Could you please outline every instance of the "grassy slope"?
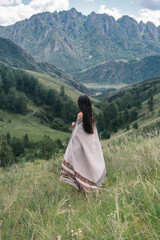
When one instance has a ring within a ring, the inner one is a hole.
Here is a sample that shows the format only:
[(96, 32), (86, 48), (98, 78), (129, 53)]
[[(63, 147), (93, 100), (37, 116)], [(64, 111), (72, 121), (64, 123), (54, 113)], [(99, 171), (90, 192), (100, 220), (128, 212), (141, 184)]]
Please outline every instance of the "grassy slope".
[(51, 88), (57, 90), (59, 92), (62, 85), (65, 87), (65, 92), (73, 101), (77, 101), (78, 97), (78, 96), (82, 95), (82, 93), (70, 86), (64, 83), (57, 79), (50, 76), (49, 75), (36, 72), (30, 71), (26, 71), (29, 73), (33, 75), (38, 78), (39, 82), (41, 83), (48, 88)]
[(62, 140), (66, 139), (69, 135), (68, 133), (60, 132), (62, 131), (57, 131), (48, 127), (47, 125), (41, 124), (41, 122), (36, 118), (32, 115), (37, 111), (38, 113), (39, 109), (34, 108), (31, 112), (24, 116), (23, 115), (15, 114), (8, 113), (1, 110), (0, 111), (0, 116), (3, 117), (4, 121), (2, 123), (0, 120), (0, 135), (6, 135), (8, 131), (12, 136), (22, 137), (27, 133), (30, 139), (34, 141), (37, 141), (42, 139), (44, 135), (47, 135), (54, 139), (60, 138)]
[[(38, 112), (39, 110), (30, 100), (28, 105), (29, 111), (27, 115), (11, 114), (4, 111), (0, 110), (0, 115), (4, 120), (4, 122), (0, 122), (0, 136), (1, 134), (5, 134), (9, 131), (12, 136), (20, 136), (18, 137), (24, 136), (27, 132), (31, 140), (32, 139), (36, 141), (40, 139), (45, 135), (49, 136), (53, 139), (59, 138), (63, 140), (64, 139), (69, 136), (69, 134), (51, 129), (46, 124), (46, 126), (40, 123), (40, 121), (33, 116), (35, 112)], [(55, 78), (52, 77), (47, 74), (44, 74), (36, 72), (30, 71), (26, 71), (29, 73), (33, 75), (38, 78), (39, 82), (47, 88), (55, 89), (59, 92), (61, 88), (62, 84), (65, 88), (65, 93), (75, 102), (77, 102), (78, 97), (83, 94), (77, 90)], [(99, 110), (96, 108), (94, 108), (95, 112), (99, 114)], [(96, 102), (98, 100), (96, 100), (91, 99)]]
[[(12, 166), (8, 171), (0, 169), (0, 201), (1, 205), (0, 212), (0, 235), (1, 239), (10, 239), (14, 240), (21, 239), (34, 239), (49, 240), (58, 239), (59, 234), (62, 240), (78, 239), (85, 240), (105, 240), (132, 239), (136, 240), (143, 239), (157, 240), (160, 239), (160, 231), (159, 227), (160, 217), (160, 208), (159, 204), (160, 198), (160, 191), (159, 187), (160, 183), (160, 147), (160, 138), (155, 136), (154, 138), (144, 139), (140, 136), (138, 138), (130, 137), (123, 137), (120, 142), (117, 138), (102, 142), (107, 171), (107, 177), (105, 180), (104, 189), (100, 195), (92, 194), (76, 194), (75, 189), (68, 185), (59, 181), (61, 163), (64, 156), (58, 156), (48, 162), (37, 160), (36, 162), (17, 165)], [(77, 235), (71, 236), (71, 230), (77, 232), (81, 229), (80, 237)]]
[[(154, 109), (152, 113), (150, 113), (150, 116), (147, 116), (146, 113), (148, 109), (148, 103), (147, 105), (148, 100), (144, 102), (143, 101), (142, 108), (137, 112), (139, 112), (139, 116), (138, 120), (134, 121), (136, 122), (137, 122), (139, 126), (139, 130), (137, 131), (143, 132), (145, 128), (148, 128), (148, 132), (149, 131), (153, 130), (154, 131), (157, 126), (160, 126), (160, 93), (159, 93), (155, 95), (154, 96)], [(127, 133), (125, 129), (123, 130), (118, 131), (118, 133), (114, 135), (114, 137), (117, 136), (125, 135), (133, 131), (132, 129), (128, 132)], [(130, 125), (131, 129), (134, 123), (134, 122)]]
[[(25, 117), (23, 118), (22, 116), (18, 115), (7, 114), (3, 112), (2, 116), (4, 117), (5, 115), (5, 120), (4, 122), (0, 122), (0, 135), (6, 135), (8, 131), (11, 135), (12, 136), (21, 137), (25, 135), (27, 133), (30, 139), (34, 141), (37, 141), (42, 139), (45, 135), (49, 136), (54, 140), (58, 138), (59, 138), (62, 140), (66, 139), (69, 135), (70, 134), (66, 133), (52, 129), (47, 126), (41, 124), (33, 118), (31, 117)], [(11, 123), (10, 121), (11, 119)]]
[[(70, 97), (73, 101), (77, 103), (77, 101), (79, 96), (85, 94), (75, 89), (67, 84), (64, 83), (57, 79), (50, 76), (46, 74), (43, 74), (31, 71), (26, 71), (29, 73), (33, 75), (38, 78), (39, 82), (47, 88), (51, 88), (57, 90), (59, 93), (62, 85), (64, 86), (66, 95)], [(94, 112), (98, 114), (100, 111), (95, 106), (94, 108)], [(91, 98), (92, 102), (93, 103), (98, 101), (97, 99)]]

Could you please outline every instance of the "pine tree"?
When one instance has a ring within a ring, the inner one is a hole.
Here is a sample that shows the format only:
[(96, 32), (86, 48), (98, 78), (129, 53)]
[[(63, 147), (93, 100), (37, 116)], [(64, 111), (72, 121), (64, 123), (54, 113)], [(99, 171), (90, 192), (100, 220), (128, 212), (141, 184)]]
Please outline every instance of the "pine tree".
[(62, 84), (60, 91), (60, 96), (64, 97), (65, 95), (65, 90), (63, 85)]
[(154, 103), (153, 100), (153, 96), (151, 97), (150, 98), (147, 103), (148, 103), (149, 109), (152, 113), (153, 109), (153, 107)]
[(6, 77), (4, 81), (3, 79), (3, 86), (6, 93), (8, 92), (10, 88), (15, 87), (15, 76), (12, 70), (8, 70), (7, 74), (6, 72)]
[(137, 122), (136, 121), (133, 125), (134, 130), (135, 129), (139, 129), (137, 128), (139, 127)]
[(9, 131), (6, 135), (7, 144), (11, 145), (10, 144), (11, 137)]
[(28, 148), (29, 146), (29, 139), (28, 134), (25, 134), (24, 138), (23, 139), (23, 143), (25, 148)]

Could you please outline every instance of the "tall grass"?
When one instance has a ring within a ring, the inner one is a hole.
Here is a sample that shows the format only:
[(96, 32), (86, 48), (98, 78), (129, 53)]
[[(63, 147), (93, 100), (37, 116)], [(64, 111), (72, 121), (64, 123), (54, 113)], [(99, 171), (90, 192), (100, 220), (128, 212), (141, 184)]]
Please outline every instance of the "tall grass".
[(15, 165), (6, 170), (0, 169), (0, 240), (31, 239), (51, 240), (55, 239), (68, 240), (72, 239), (87, 240), (130, 240), (132, 239), (137, 240), (141, 239), (156, 240), (160, 240), (160, 147), (160, 137), (157, 137), (145, 139), (140, 136), (135, 138), (127, 136), (120, 140), (111, 140), (102, 142), (107, 171), (107, 176), (103, 185), (103, 190), (101, 193), (77, 194), (73, 187), (59, 181), (60, 169), (63, 156), (60, 155), (49, 161), (42, 161), (38, 160), (33, 163)]

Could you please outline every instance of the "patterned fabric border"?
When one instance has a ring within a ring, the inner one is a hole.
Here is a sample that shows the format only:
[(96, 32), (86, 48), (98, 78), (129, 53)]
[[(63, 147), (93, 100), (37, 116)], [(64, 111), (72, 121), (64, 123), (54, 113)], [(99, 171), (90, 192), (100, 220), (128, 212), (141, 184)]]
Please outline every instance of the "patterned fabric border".
[(92, 186), (96, 186), (97, 188), (97, 185), (91, 181), (82, 176), (77, 172), (75, 171), (72, 165), (65, 161), (65, 160), (64, 158), (63, 163), (64, 165), (73, 171), (74, 171), (76, 177), (80, 179), (82, 181)]
[(73, 178), (73, 175), (69, 172), (65, 170), (65, 174), (64, 172), (61, 172), (61, 176), (66, 179), (69, 179), (70, 180), (79, 187), (79, 186), (85, 190), (85, 191), (90, 192), (92, 189), (85, 186), (77, 180)]

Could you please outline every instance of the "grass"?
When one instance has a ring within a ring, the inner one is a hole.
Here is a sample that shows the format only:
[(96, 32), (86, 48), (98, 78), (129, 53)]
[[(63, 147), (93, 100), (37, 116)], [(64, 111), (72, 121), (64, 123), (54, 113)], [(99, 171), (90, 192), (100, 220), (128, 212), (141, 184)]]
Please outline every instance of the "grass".
[(30, 71), (26, 71), (29, 73), (38, 78), (39, 82), (43, 85), (48, 88), (51, 88), (57, 90), (59, 93), (62, 85), (65, 87), (65, 91), (66, 95), (68, 95), (73, 101), (77, 102), (78, 97), (81, 95), (82, 95), (82, 93), (65, 83), (61, 81), (46, 74), (44, 74), (36, 72)]
[(65, 140), (69, 135), (70, 134), (66, 133), (52, 129), (48, 126), (43, 124), (41, 124), (40, 120), (36, 119), (33, 115), (35, 111), (37, 111), (36, 107), (34, 110), (32, 109), (33, 112), (29, 113), (25, 116), (17, 114), (13, 114), (0, 110), (0, 116), (5, 120), (1, 122), (0, 123), (0, 135), (5, 135), (9, 132), (11, 136), (22, 137), (27, 133), (29, 137), (30, 140), (37, 141), (41, 140), (44, 136), (44, 135), (48, 135), (49, 136), (54, 140), (58, 138), (62, 139), (60, 140)]
[(0, 240), (32, 239), (51, 240), (55, 239), (68, 240), (72, 239), (87, 240), (128, 240), (132, 239), (137, 240), (141, 239), (156, 240), (160, 239), (160, 230), (159, 226), (160, 218), (160, 150), (160, 136), (145, 139), (141, 136), (137, 137), (133, 135), (120, 138), (116, 138), (102, 142), (103, 151), (107, 170), (107, 176), (103, 185), (103, 191), (99, 194), (92, 193), (88, 194), (76, 194), (75, 189), (71, 186), (59, 181), (60, 171), (63, 155), (58, 155), (49, 161), (36, 160), (36, 162), (14, 165), (8, 169), (0, 169)]

